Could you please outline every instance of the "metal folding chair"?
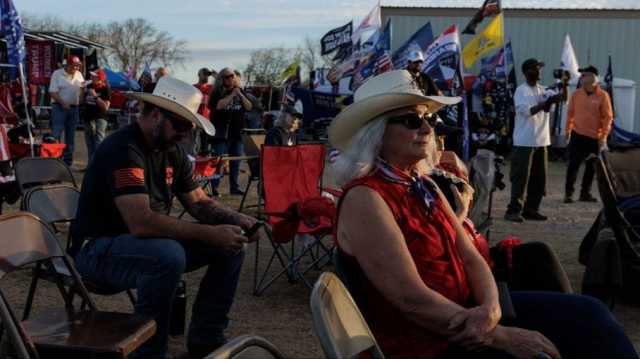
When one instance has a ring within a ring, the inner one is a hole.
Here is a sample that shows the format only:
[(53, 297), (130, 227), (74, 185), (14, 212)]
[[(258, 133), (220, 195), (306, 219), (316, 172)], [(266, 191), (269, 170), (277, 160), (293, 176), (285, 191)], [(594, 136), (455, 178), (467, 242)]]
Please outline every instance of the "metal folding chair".
[[(26, 212), (0, 216), (0, 231), (5, 234), (0, 242), (0, 280), (7, 274), (31, 265), (35, 265), (35, 271), (45, 271), (57, 279), (56, 284), (65, 303), (64, 308), (43, 311), (19, 322), (4, 293), (0, 289), (0, 314), (3, 326), (7, 327), (9, 336), (16, 345), (20, 358), (58, 357), (90, 357), (94, 355), (107, 355), (111, 357), (125, 358), (153, 335), (156, 329), (155, 323), (151, 318), (140, 315), (98, 311), (80, 277), (49, 227), (34, 215)], [(66, 288), (64, 281), (54, 267), (53, 260), (58, 260), (64, 265), (72, 280), (70, 288)], [(88, 304), (88, 310), (74, 310), (72, 291), (80, 295)]]
[(74, 177), (69, 167), (59, 159), (51, 158), (26, 157), (19, 160), (15, 165), (15, 170), (16, 180), (22, 194), (30, 187), (49, 184), (64, 183), (68, 183), (77, 188), (78, 187)]
[(324, 272), (314, 285), (310, 300), (310, 305), (313, 319), (314, 329), (323, 349), (326, 358), (342, 359), (358, 357), (359, 354), (367, 352), (371, 358), (382, 359), (384, 356), (360, 311), (350, 294), (337, 276), (330, 272)]
[[(258, 207), (261, 199), (260, 168), (260, 159), (259, 159), (261, 148), (264, 143), (266, 135), (264, 130), (260, 129), (258, 130), (244, 130), (242, 136), (244, 151), (246, 156), (256, 156), (256, 159), (252, 159), (247, 161), (250, 173), (238, 211), (242, 212), (244, 208), (254, 207)], [(253, 182), (257, 182), (258, 190), (258, 204), (245, 207), (245, 202), (250, 189)]]
[(246, 335), (235, 338), (212, 353), (205, 357), (205, 359), (284, 359), (284, 355), (269, 341), (259, 336)]
[[(321, 144), (307, 144), (295, 146), (263, 146), (261, 153), (261, 175), (264, 192), (264, 209), (258, 212), (265, 217), (272, 228), (266, 227), (265, 231), (273, 251), (261, 276), (259, 273), (260, 243), (256, 241), (256, 252), (254, 272), (254, 295), (260, 295), (279, 277), (286, 275), (291, 283), (300, 280), (311, 289), (311, 284), (303, 276), (311, 269), (319, 269), (319, 265), (324, 261), (330, 261), (330, 251), (334, 244), (328, 245), (321, 241), (327, 235), (332, 234), (333, 222), (333, 214), (325, 210), (310, 221), (300, 217), (306, 204), (323, 204), (325, 199), (321, 197), (321, 181), (324, 164), (325, 147)], [(307, 235), (307, 241), (300, 249), (296, 250), (296, 235)], [(305, 268), (301, 268), (300, 264), (304, 257), (309, 257), (312, 262)], [(275, 262), (282, 267), (277, 273), (270, 275), (270, 271)], [(335, 208), (331, 202), (331, 209), (335, 212)]]

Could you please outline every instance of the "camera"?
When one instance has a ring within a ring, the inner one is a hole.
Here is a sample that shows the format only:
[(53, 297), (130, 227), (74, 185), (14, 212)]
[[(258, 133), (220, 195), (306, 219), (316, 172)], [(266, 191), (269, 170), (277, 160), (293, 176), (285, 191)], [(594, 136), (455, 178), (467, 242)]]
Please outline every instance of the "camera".
[(556, 80), (561, 80), (564, 78), (570, 78), (570, 72), (566, 70), (562, 69), (554, 69), (553, 72), (553, 78), (558, 79)]

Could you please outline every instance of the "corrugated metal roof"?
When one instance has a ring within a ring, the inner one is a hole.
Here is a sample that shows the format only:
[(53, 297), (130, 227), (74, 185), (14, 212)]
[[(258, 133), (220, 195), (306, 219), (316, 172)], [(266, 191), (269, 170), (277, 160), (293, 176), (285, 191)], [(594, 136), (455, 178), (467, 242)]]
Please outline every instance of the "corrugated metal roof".
[[(605, 10), (627, 9), (628, 10), (640, 10), (640, 1), (636, 0), (585, 0), (581, 1), (571, 0), (502, 0), (502, 5), (504, 8), (519, 9), (582, 9)], [(381, 0), (381, 6), (386, 7), (409, 7), (432, 8), (479, 8), (482, 4), (484, 0), (440, 0), (436, 1), (432, 0)]]

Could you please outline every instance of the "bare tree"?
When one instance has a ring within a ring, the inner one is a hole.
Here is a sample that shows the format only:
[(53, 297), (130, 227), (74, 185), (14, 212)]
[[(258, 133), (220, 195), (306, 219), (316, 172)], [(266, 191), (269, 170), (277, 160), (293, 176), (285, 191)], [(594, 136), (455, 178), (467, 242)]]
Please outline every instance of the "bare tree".
[(321, 53), (320, 39), (312, 38), (308, 36), (305, 38), (302, 46), (298, 48), (298, 52), (302, 62), (306, 68), (307, 71), (311, 71), (319, 67), (331, 67), (335, 65), (331, 59), (335, 54), (333, 54), (322, 56)]
[(141, 18), (129, 19), (119, 22), (111, 22), (107, 24), (93, 23), (75, 23), (66, 21), (57, 16), (47, 15), (38, 15), (24, 14), (22, 18), (25, 28), (35, 31), (63, 31), (85, 37), (90, 40), (102, 43), (110, 47), (101, 53), (101, 59), (104, 64), (127, 71), (132, 66), (136, 72), (146, 63), (167, 66), (182, 66), (187, 59), (187, 41), (174, 39), (168, 32), (159, 30), (150, 22)]
[(279, 85), (281, 73), (294, 61), (295, 57), (290, 55), (288, 50), (281, 47), (277, 48), (272, 48), (256, 50), (251, 53), (249, 63), (245, 69), (244, 75), (248, 84), (261, 85)]

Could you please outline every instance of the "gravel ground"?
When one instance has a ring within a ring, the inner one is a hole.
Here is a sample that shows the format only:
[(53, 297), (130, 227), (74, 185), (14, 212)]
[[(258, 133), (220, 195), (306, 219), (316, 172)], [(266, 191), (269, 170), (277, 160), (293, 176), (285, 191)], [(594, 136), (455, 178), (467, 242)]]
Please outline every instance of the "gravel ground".
[[(247, 251), (234, 306), (231, 313), (231, 323), (227, 333), (230, 338), (244, 334), (254, 334), (262, 336), (273, 342), (289, 358), (322, 358), (322, 351), (313, 332), (309, 302), (310, 290), (301, 283), (290, 283), (284, 278), (277, 280), (261, 297), (254, 297), (252, 293), (255, 246), (251, 244)], [(505, 190), (496, 193), (494, 205), (495, 222), (491, 234), (491, 243), (495, 243), (510, 234), (524, 241), (542, 241), (548, 243), (557, 253), (569, 276), (575, 291), (579, 291), (584, 267), (577, 262), (577, 253), (580, 242), (599, 210), (600, 205), (580, 203), (568, 205), (562, 203), (565, 167), (563, 163), (551, 162), (547, 188), (548, 195), (544, 198), (541, 211), (550, 217), (547, 222), (510, 223), (502, 219), (509, 196), (509, 183)], [(28, 288), (30, 276), (30, 271), (17, 271), (1, 282), (2, 288), (13, 303), (17, 313), (21, 312)], [(637, 307), (617, 305), (614, 313), (635, 345), (640, 350), (640, 312)], [(36, 310), (62, 304), (56, 287), (42, 281), (37, 293), (35, 305)], [(124, 293), (109, 297), (94, 297), (101, 310), (132, 311), (131, 305)], [(204, 269), (186, 275), (188, 299), (188, 320), (191, 314), (190, 306), (194, 298)], [(86, 167), (86, 150), (82, 133), (78, 132), (76, 138), (78, 159), (74, 167), (74, 174), (80, 179), (83, 173), (77, 169)], [(184, 346), (185, 337), (171, 338), (171, 352), (178, 357), (186, 357)], [(221, 200), (230, 206), (237, 207), (241, 198), (237, 196), (223, 195)], [(262, 264), (271, 253), (268, 243), (260, 241)], [(318, 277), (321, 271), (312, 269), (305, 277), (312, 282)], [(4, 214), (18, 210), (18, 205), (4, 205)], [(227, 182), (225, 178), (221, 193), (226, 193)], [(252, 195), (248, 202), (255, 202), (256, 196)], [(242, 181), (246, 180), (246, 174), (242, 174)], [(331, 271), (331, 266), (323, 269)]]

